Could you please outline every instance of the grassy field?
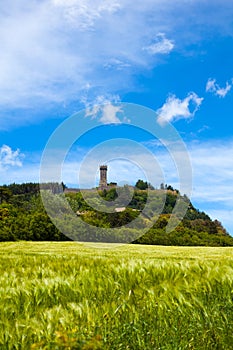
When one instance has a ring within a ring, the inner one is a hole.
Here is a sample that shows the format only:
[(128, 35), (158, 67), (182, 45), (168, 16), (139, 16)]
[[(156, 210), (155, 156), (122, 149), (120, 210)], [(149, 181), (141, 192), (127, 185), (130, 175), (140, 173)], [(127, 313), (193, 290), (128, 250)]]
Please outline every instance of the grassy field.
[(111, 248), (107, 245), (89, 245), (73, 243), (42, 243), (21, 242), (17, 243), (0, 243), (0, 349), (110, 349), (172, 349), (233, 349), (233, 248), (200, 248), (124, 245)]

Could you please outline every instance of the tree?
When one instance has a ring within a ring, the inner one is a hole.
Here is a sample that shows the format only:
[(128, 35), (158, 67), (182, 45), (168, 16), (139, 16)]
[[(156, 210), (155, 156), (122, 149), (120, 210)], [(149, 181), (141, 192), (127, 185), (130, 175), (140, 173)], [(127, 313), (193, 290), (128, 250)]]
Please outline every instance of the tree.
[(135, 188), (136, 187), (141, 190), (145, 190), (148, 189), (148, 183), (140, 179), (136, 182)]
[(56, 241), (60, 239), (60, 234), (58, 230), (51, 221), (47, 214), (45, 213), (38, 212), (30, 215), (29, 225), (28, 229), (31, 235), (31, 239), (34, 240), (38, 241), (49, 240)]
[(3, 201), (7, 202), (8, 202), (8, 201), (12, 195), (11, 191), (7, 188), (5, 186), (1, 186), (0, 189), (0, 205)]

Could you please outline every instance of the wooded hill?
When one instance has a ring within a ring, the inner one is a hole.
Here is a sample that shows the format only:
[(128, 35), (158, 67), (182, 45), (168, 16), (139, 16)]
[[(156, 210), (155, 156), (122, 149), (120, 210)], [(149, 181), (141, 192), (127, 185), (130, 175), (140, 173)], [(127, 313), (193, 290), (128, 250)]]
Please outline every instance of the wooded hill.
[[(98, 192), (99, 199), (96, 196), (96, 191), (86, 191), (85, 196), (89, 201), (85, 201), (81, 192), (66, 192), (65, 197), (73, 211), (85, 222), (95, 227), (102, 227), (111, 233), (111, 228), (122, 227), (138, 218), (137, 230), (132, 230), (137, 236), (132, 243), (164, 245), (203, 246), (233, 246), (233, 238), (228, 234), (219, 221), (210, 219), (207, 214), (196, 209), (185, 195), (181, 196), (178, 191), (169, 186), (165, 186), (159, 189), (155, 189), (139, 180), (133, 190), (127, 186), (119, 189), (112, 188)], [(39, 185), (34, 183), (4, 185), (0, 187), (0, 241), (30, 240), (35, 241), (57, 241), (70, 239), (61, 233), (51, 221), (44, 208), (40, 194)], [(118, 211), (109, 213), (93, 209), (92, 202), (98, 202), (101, 197), (110, 205), (117, 205), (118, 198), (127, 198), (131, 190), (131, 200), (127, 206)], [(80, 232), (82, 240), (93, 241), (124, 242), (124, 229), (119, 229), (119, 236), (111, 240), (111, 236), (93, 238), (88, 231), (84, 232), (84, 227), (72, 229), (77, 231), (74, 235), (78, 241)], [(170, 232), (165, 231), (170, 218), (179, 218), (179, 212), (172, 214), (177, 201), (183, 201), (188, 208), (184, 217), (175, 229)], [(51, 192), (55, 193), (57, 203), (64, 194), (59, 193), (60, 185), (51, 183), (44, 186)], [(156, 218), (155, 222), (143, 235), (139, 235), (149, 222), (148, 217)], [(67, 217), (67, 225), (72, 225), (72, 221)], [(54, 211), (57, 205), (53, 205)]]

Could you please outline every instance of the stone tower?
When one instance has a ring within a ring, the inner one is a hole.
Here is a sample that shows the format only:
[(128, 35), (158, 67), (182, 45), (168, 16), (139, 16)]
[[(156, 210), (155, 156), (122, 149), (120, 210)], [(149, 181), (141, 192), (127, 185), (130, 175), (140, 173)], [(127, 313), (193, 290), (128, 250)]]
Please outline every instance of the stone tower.
[(103, 189), (107, 187), (107, 165), (100, 165), (100, 177), (99, 186), (102, 190)]

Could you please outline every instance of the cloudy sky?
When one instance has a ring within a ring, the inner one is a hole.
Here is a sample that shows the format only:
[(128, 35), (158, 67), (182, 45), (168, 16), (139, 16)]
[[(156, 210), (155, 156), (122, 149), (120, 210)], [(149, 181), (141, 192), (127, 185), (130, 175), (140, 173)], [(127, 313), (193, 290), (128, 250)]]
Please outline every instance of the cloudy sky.
[[(94, 134), (84, 137), (73, 145), (63, 170), (63, 179), (65, 183), (76, 186), (78, 180), (76, 175), (82, 161), (90, 151), (89, 164), (85, 163), (88, 170), (98, 153), (98, 143), (117, 136), (108, 129), (108, 123), (115, 123), (118, 137), (133, 140), (142, 147), (136, 153), (150, 164), (148, 152), (154, 154), (158, 163), (150, 173), (163, 174), (166, 182), (179, 187), (179, 179), (174, 175), (176, 166), (169, 161), (165, 151), (151, 135), (136, 130), (119, 128), (120, 123), (131, 123), (130, 116), (122, 116), (120, 102), (142, 105), (154, 111), (154, 119), (150, 119), (151, 127), (156, 123), (162, 128), (170, 124), (176, 129), (185, 144), (191, 161), (193, 180), (191, 200), (200, 210), (204, 210), (213, 218), (219, 219), (233, 236), (233, 129), (232, 125), (233, 99), (233, 5), (231, 0), (146, 0), (142, 1), (116, 0), (39, 0), (23, 1), (10, 0), (0, 3), (0, 40), (1, 44), (0, 59), (0, 184), (16, 182), (39, 181), (41, 155), (52, 133), (68, 118), (81, 110), (85, 110), (84, 117), (80, 119), (80, 124), (97, 117), (100, 126)], [(134, 183), (140, 177), (146, 176), (144, 168), (123, 159), (133, 155), (135, 144), (124, 142), (121, 146), (123, 151), (115, 162), (107, 152), (115, 146), (110, 143), (105, 144), (106, 159), (109, 163), (109, 180), (119, 180)], [(155, 186), (159, 186), (160, 176), (148, 175)], [(87, 171), (85, 186), (92, 185)], [(93, 151), (97, 146), (97, 154)]]

